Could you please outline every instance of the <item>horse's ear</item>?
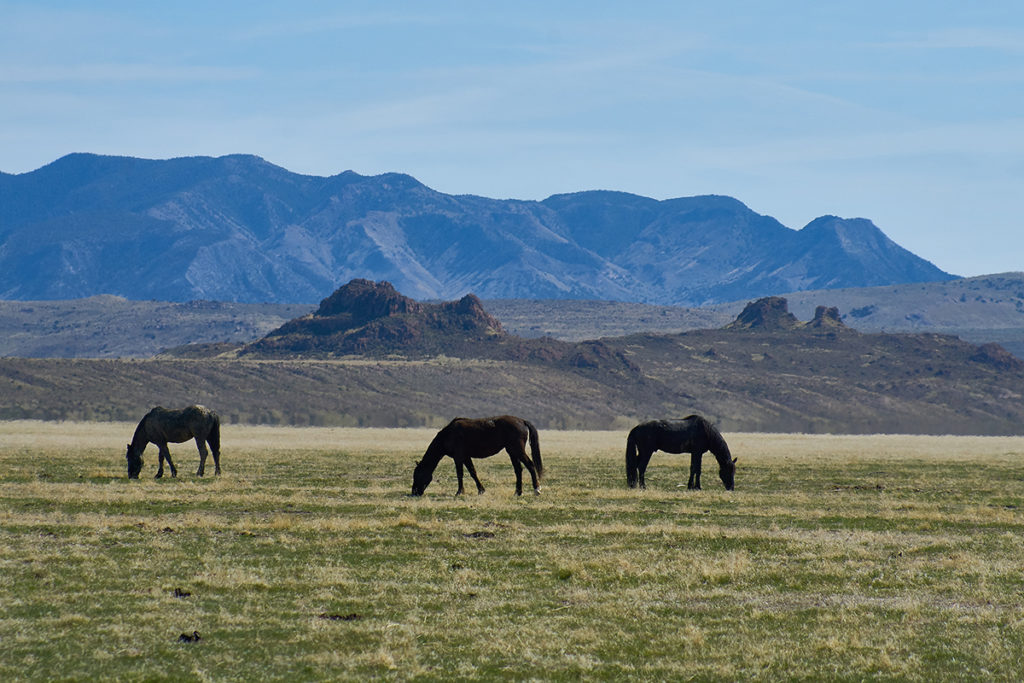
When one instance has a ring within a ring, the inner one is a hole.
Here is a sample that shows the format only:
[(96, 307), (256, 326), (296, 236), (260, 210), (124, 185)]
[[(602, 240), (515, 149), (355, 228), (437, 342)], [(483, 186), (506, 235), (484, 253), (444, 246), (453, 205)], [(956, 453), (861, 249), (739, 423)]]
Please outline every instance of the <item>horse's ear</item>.
[(738, 457), (736, 457), (732, 459), (732, 463), (734, 464), (738, 461)]

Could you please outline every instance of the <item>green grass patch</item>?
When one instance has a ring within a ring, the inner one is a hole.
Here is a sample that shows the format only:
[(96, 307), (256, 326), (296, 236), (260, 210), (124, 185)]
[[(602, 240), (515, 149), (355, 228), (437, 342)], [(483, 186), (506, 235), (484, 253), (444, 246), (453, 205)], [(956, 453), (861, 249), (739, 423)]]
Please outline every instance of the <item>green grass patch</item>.
[(1024, 439), (966, 439), (937, 448), (935, 438), (867, 437), (863, 449), (851, 438), (738, 435), (729, 442), (741, 457), (735, 492), (723, 491), (708, 461), (704, 491), (686, 491), (687, 460), (658, 453), (651, 464), (646, 492), (624, 487), (623, 434), (541, 432), (546, 475), (541, 496), (514, 497), (512, 468), (503, 454), (477, 465), (488, 492), (456, 498), (453, 466), (445, 460), (423, 498), (408, 498), (412, 469), (433, 431), (224, 428), (223, 477), (196, 478), (193, 446), (172, 447), (180, 477), (153, 480), (155, 452), (138, 482), (125, 479), (123, 445), (132, 426), (0, 422), (0, 680), (104, 679), (235, 680), (402, 679), (787, 679), (1016, 680), (1024, 666)]

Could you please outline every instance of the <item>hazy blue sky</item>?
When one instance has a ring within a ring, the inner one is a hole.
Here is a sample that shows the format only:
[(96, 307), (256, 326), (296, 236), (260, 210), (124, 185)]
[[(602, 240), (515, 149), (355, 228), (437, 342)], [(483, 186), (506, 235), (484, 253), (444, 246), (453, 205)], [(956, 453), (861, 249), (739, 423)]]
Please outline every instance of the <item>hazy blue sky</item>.
[(1024, 269), (1024, 1), (703, 2), (166, 2), (14, 2), (0, 0), (0, 171), (27, 172), (74, 151), (158, 158), (252, 152), (292, 171), (311, 174), (406, 172), (441, 192), (530, 199), (589, 188), (622, 190), (661, 199), (710, 193), (730, 195), (797, 230), (821, 214), (870, 218), (894, 240), (950, 272), (969, 275)]

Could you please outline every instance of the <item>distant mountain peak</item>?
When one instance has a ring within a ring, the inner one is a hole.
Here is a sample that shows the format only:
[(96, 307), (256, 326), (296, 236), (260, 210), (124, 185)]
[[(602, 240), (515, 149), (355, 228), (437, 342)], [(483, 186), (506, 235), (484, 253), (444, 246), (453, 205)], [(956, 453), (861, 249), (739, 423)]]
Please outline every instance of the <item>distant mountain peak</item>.
[(842, 241), (849, 241), (881, 240), (887, 242), (892, 242), (884, 234), (871, 220), (864, 218), (842, 218), (831, 215), (827, 215), (815, 219), (800, 231), (809, 234), (831, 235)]
[(725, 195), (708, 195), (661, 200), (609, 190), (556, 195), (539, 202), (443, 194), (400, 172), (365, 177), (349, 170), (329, 177), (295, 174), (251, 154), (154, 160), (75, 153), (29, 173), (0, 176), (0, 298), (48, 299), (108, 293), (135, 299), (313, 303), (352, 277), (386, 281), (419, 300), (455, 299), (471, 291), (484, 298), (598, 299), (695, 306), (803, 290), (949, 280), (953, 277), (892, 242), (868, 220), (823, 216), (797, 232)]

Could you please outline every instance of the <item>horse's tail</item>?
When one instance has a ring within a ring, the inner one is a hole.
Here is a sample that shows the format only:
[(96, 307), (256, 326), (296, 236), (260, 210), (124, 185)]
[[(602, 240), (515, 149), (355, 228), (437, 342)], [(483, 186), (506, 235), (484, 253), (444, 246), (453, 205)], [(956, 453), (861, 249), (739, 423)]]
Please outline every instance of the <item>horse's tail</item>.
[(211, 411), (212, 425), (207, 437), (207, 441), (214, 453), (219, 455), (220, 451), (220, 421), (219, 416)]
[(627, 484), (631, 488), (635, 488), (638, 483), (638, 462), (636, 440), (634, 430), (631, 430), (627, 438), (626, 452), (625, 455)]
[(532, 459), (534, 463), (537, 472), (538, 480), (540, 480), (543, 474), (543, 466), (539, 441), (538, 431), (532, 423), (524, 420), (529, 432), (529, 439)]

